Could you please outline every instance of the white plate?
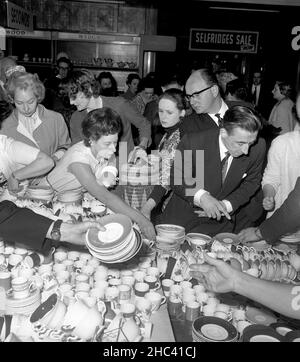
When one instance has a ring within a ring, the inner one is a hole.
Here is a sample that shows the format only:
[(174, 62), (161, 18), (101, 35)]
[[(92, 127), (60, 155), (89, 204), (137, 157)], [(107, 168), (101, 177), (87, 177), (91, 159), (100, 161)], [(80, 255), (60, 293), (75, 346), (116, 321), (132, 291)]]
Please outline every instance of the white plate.
[(219, 341), (225, 340), (227, 339), (229, 335), (227, 331), (224, 327), (218, 325), (212, 324), (207, 324), (201, 327), (201, 333), (206, 337), (212, 340)]

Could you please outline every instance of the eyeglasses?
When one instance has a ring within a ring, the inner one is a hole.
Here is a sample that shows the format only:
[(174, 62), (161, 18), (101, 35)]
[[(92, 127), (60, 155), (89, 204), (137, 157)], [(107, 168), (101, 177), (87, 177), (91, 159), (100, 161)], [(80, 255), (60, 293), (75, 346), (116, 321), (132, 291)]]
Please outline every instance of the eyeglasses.
[(213, 87), (215, 85), (212, 85), (199, 91), (192, 93), (194, 94), (188, 95), (190, 94), (185, 94), (186, 97), (189, 102), (193, 97), (196, 97), (200, 95), (200, 94)]
[(62, 70), (69, 70), (69, 67), (65, 67), (59, 66), (59, 69)]

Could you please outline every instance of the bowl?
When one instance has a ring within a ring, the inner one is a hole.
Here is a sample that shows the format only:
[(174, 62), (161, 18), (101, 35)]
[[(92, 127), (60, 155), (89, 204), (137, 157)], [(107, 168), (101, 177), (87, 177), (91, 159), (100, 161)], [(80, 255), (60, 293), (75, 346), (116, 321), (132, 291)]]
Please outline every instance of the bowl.
[(240, 243), (240, 240), (236, 234), (230, 233), (220, 233), (216, 235), (215, 234), (214, 239), (217, 240), (222, 243), (228, 245), (236, 245)]

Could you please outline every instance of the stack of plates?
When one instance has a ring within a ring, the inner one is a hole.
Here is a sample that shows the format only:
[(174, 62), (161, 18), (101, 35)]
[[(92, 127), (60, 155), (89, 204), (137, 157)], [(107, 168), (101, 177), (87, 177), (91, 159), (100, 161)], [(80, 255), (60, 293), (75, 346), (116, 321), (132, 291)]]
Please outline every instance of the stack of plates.
[(27, 298), (21, 299), (16, 299), (11, 296), (7, 295), (6, 302), (6, 306), (5, 310), (6, 314), (12, 314), (10, 315), (16, 314), (31, 315), (36, 308), (41, 304), (41, 299), (40, 292), (39, 288), (31, 291), (29, 296)]
[(243, 332), (242, 341), (245, 342), (282, 342), (286, 341), (286, 340), (285, 336), (280, 335), (279, 333), (272, 328), (268, 326), (257, 324), (255, 325), (251, 325), (246, 327)]
[(238, 332), (236, 328), (232, 324), (227, 321), (217, 317), (199, 317), (193, 322), (192, 329), (192, 337), (194, 342), (236, 342), (238, 338)]
[(52, 200), (54, 193), (52, 188), (50, 187), (44, 187), (34, 186), (30, 186), (29, 188), (28, 186), (26, 193), (26, 197), (31, 198), (29, 199), (44, 201), (48, 202), (52, 201)]
[(286, 243), (299, 243), (300, 241), (300, 233), (299, 231), (296, 233), (292, 234), (283, 236), (280, 240)]
[(82, 188), (77, 188), (79, 189), (69, 190), (71, 191), (66, 191), (57, 195), (57, 199), (59, 202), (68, 203), (81, 203), (83, 194), (82, 193)]
[(177, 225), (169, 224), (160, 224), (155, 226), (157, 234), (155, 247), (156, 246), (157, 250), (165, 252), (168, 252), (179, 251), (181, 245), (185, 240), (185, 229), (182, 227)]
[(104, 231), (99, 231), (98, 229), (92, 228), (87, 231), (86, 238), (86, 244), (91, 254), (104, 263), (112, 264), (115, 263), (121, 263), (129, 260), (138, 253), (142, 245), (142, 238), (138, 231), (132, 227), (131, 221), (127, 216), (120, 214), (106, 215), (101, 219), (101, 223), (105, 226), (106, 230)]

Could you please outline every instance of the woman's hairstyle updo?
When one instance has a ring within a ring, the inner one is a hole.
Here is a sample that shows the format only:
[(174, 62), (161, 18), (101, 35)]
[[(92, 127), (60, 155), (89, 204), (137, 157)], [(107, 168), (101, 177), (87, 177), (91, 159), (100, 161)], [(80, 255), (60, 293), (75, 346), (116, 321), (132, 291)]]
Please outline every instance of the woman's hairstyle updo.
[(185, 98), (184, 93), (182, 90), (175, 88), (171, 88), (167, 90), (159, 97), (159, 101), (162, 99), (166, 99), (170, 100), (176, 104), (176, 106), (179, 110), (180, 111), (185, 110), (187, 106)]
[(25, 72), (16, 71), (9, 77), (6, 83), (5, 87), (7, 92), (8, 98), (11, 103), (14, 103), (14, 98), (16, 89), (26, 90), (31, 89), (36, 97), (39, 104), (42, 102), (45, 96), (45, 89), (44, 85), (40, 80), (37, 74), (33, 74)]
[(119, 134), (122, 128), (121, 118), (120, 118), (119, 114), (112, 109), (107, 107), (102, 108), (93, 110), (87, 114), (82, 123), (82, 129), (84, 144), (89, 147), (90, 145), (90, 140), (98, 141), (101, 137), (114, 134)]

